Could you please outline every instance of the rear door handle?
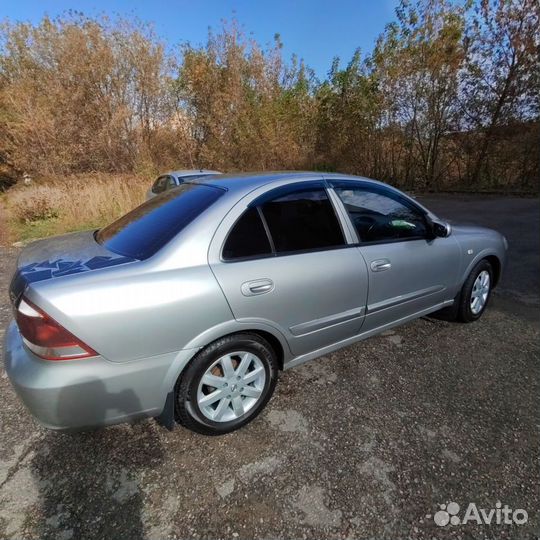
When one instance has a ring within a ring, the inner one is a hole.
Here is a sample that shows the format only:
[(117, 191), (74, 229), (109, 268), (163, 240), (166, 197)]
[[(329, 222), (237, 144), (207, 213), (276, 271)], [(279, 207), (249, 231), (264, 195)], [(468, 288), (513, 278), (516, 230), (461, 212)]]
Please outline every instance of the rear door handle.
[(274, 289), (274, 284), (272, 280), (264, 278), (266, 279), (261, 279), (249, 281), (242, 284), (241, 291), (244, 296), (253, 296), (263, 294), (270, 292)]
[(372, 271), (377, 272), (388, 270), (391, 268), (391, 262), (387, 259), (380, 259), (378, 260), (372, 261), (370, 265)]

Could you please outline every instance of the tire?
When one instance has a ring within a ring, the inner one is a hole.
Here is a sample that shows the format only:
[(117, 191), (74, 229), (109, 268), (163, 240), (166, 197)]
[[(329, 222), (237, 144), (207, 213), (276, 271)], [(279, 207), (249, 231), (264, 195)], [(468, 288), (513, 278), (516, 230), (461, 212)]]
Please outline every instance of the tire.
[[(484, 312), (488, 304), (490, 298), (493, 285), (493, 270), (492, 266), (485, 258), (474, 267), (464, 283), (457, 301), (458, 302), (457, 309), (456, 319), (462, 322), (467, 323), (473, 322), (479, 319)], [(485, 287), (481, 288), (486, 292), (482, 296), (482, 305), (477, 305), (473, 308), (473, 292), (478, 285), (479, 276), (485, 276), (488, 275), (487, 291)]]
[(198, 353), (187, 366), (177, 382), (175, 394), (175, 409), (177, 421), (186, 428), (201, 434), (214, 436), (228, 433), (240, 428), (253, 420), (263, 409), (273, 394), (278, 379), (278, 365), (275, 352), (266, 340), (256, 334), (242, 333), (225, 337), (214, 342)]

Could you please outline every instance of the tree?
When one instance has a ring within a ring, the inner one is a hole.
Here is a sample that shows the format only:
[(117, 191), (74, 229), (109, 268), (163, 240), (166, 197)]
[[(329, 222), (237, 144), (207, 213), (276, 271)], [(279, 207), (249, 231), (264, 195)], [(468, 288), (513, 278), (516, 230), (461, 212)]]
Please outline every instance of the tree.
[(357, 50), (345, 68), (341, 70), (339, 59), (335, 58), (326, 81), (320, 85), (315, 95), (318, 108), (318, 138), (317, 147), (319, 162), (323, 166), (364, 175), (385, 175), (379, 166), (380, 162), (377, 152), (378, 148), (376, 141), (380, 113), (377, 90), (372, 78), (366, 69), (366, 65), (361, 58), (361, 51)]
[[(443, 137), (452, 130), (455, 122), (455, 105), (458, 87), (458, 75), (464, 59), (463, 37), (464, 27), (463, 8), (445, 0), (421, 0), (414, 5), (407, 0), (402, 0), (397, 10), (397, 23), (388, 25), (384, 34), (379, 38), (371, 60), (374, 75), (378, 81), (379, 91), (384, 100), (385, 119), (382, 127), (389, 133), (398, 132), (402, 143), (394, 139), (392, 146), (398, 148), (397, 160), (403, 164), (406, 185), (429, 189), (437, 185), (446, 169), (441, 149)], [(397, 148), (391, 148), (394, 155)]]
[(310, 92), (312, 73), (294, 57), (288, 66), (282, 60), (280, 38), (276, 36), (273, 46), (265, 50), (252, 40), (247, 40), (236, 23), (224, 27), (221, 33), (210, 33), (206, 46), (201, 48), (184, 47), (182, 62), (178, 83), (179, 93), (192, 127), (192, 135), (196, 143), (196, 162), (198, 166), (209, 166), (245, 170), (277, 168), (298, 168), (304, 165), (310, 153), (309, 119), (312, 112)]
[(495, 140), (498, 126), (537, 119), (540, 111), (540, 3), (536, 0), (483, 0), (474, 9), (467, 28), (468, 53), (462, 80), (461, 105), (464, 116), (463, 123), (464, 128), (474, 130), (481, 134), (480, 140), (473, 150), (476, 155), (469, 173), (469, 181), (479, 184), (483, 175), (489, 177), (489, 155)]
[(246, 35), (235, 21), (209, 33), (206, 45), (167, 48), (148, 26), (135, 20), (90, 18), (75, 12), (53, 20), (45, 17), (39, 24), (0, 22), (0, 177), (8, 168), (49, 175), (97, 171), (132, 171), (153, 173), (169, 168), (214, 168), (226, 170), (310, 169), (334, 170), (370, 176), (413, 190), (456, 188), (533, 188), (538, 180), (540, 108), (540, 3), (536, 0), (400, 0), (395, 18), (379, 37), (370, 55), (356, 51), (346, 64), (335, 58), (327, 75), (320, 82), (299, 58), (284, 59), (280, 35), (265, 47)]
[[(152, 159), (154, 141), (161, 139), (175, 110), (173, 95), (168, 89), (172, 59), (166, 57), (163, 46), (146, 26), (133, 21), (100, 19), (94, 20), (73, 12), (66, 17), (53, 20), (45, 17), (37, 27), (26, 23), (3, 23), (1, 29), (2, 41), (0, 45), (0, 101), (2, 109), (0, 147), (14, 165), (20, 169), (52, 174), (97, 170), (120, 171), (134, 170), (144, 159)], [(177, 142), (172, 145), (178, 153), (181, 144)]]

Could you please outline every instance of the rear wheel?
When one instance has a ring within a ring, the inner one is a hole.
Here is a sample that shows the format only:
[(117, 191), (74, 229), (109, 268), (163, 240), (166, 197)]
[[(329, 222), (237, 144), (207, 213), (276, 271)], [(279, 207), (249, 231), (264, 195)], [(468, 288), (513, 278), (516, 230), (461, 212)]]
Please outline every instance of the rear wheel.
[(176, 396), (176, 411), (179, 422), (191, 430), (208, 435), (216, 435), (228, 433), (241, 427), (255, 418), (262, 410), (272, 395), (277, 381), (278, 369), (275, 354), (270, 345), (260, 336), (253, 334), (236, 334), (221, 339), (208, 346), (193, 359), (182, 375), (177, 385)]

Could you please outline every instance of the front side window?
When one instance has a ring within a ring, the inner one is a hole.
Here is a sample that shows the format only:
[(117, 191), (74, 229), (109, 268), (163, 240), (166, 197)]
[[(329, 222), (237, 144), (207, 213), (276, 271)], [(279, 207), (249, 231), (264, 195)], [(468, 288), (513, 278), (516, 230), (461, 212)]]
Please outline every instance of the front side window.
[(338, 183), (333, 186), (336, 193), (343, 203), (354, 225), (361, 243), (392, 241), (402, 239), (423, 238), (427, 237), (427, 231), (425, 217), (420, 211), (396, 195), (373, 188)]
[(96, 235), (96, 240), (110, 250), (119, 254), (142, 260), (148, 258), (158, 251), (183, 229), (215, 202), (225, 191), (219, 188), (206, 185), (185, 183), (173, 190), (168, 191), (159, 197), (152, 198), (104, 228), (98, 231)]
[(278, 253), (328, 248), (343, 245), (345, 241), (336, 214), (324, 188), (311, 188), (305, 189), (299, 188), (298, 190), (265, 202), (260, 206), (277, 254)]

